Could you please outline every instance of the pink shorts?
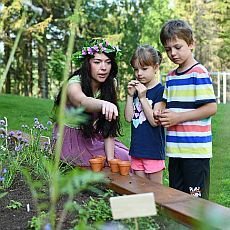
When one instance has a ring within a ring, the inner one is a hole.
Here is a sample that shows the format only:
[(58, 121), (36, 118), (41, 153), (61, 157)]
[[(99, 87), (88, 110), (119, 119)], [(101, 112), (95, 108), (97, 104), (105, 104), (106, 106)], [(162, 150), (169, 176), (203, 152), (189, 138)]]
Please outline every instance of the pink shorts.
[(155, 173), (160, 171), (164, 169), (165, 169), (165, 161), (163, 160), (161, 160), (145, 159), (139, 158), (131, 157), (131, 167), (133, 170), (140, 171), (144, 171), (146, 173)]

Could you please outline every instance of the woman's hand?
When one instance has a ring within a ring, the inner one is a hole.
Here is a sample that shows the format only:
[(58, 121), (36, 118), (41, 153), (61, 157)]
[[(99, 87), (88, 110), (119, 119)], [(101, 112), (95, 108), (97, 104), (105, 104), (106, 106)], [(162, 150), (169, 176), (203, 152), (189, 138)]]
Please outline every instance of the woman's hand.
[(112, 103), (107, 101), (103, 101), (102, 104), (102, 114), (105, 115), (105, 119), (109, 121), (113, 120), (111, 119), (116, 120), (118, 116), (118, 110), (117, 106)]

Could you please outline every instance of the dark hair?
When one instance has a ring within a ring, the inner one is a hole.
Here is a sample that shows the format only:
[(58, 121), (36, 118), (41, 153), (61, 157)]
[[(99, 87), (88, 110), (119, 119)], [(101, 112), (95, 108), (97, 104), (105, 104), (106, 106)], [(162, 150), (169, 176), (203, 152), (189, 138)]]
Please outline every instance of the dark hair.
[(145, 44), (147, 45), (142, 45), (137, 48), (132, 57), (130, 63), (133, 68), (137, 64), (141, 66), (154, 66), (157, 64), (159, 64), (160, 65), (162, 60), (162, 56), (160, 52), (153, 47), (149, 45)]
[(160, 35), (160, 39), (162, 44), (165, 45), (168, 40), (171, 40), (176, 38), (182, 39), (189, 45), (191, 45), (192, 44), (194, 40), (193, 37), (193, 33), (192, 29), (187, 22), (186, 22), (182, 20), (177, 19), (173, 20), (170, 20), (164, 24), (161, 30)]
[[(115, 137), (116, 136), (121, 135), (120, 128), (120, 122), (119, 117), (115, 120), (107, 121), (102, 113), (98, 113), (96, 124), (94, 124), (95, 120), (95, 113), (84, 113), (88, 114), (89, 120), (85, 123), (81, 125), (81, 128), (85, 137), (91, 137), (98, 133), (102, 134), (104, 138), (111, 136)], [(106, 81), (102, 83), (100, 90), (101, 90), (100, 97), (101, 100), (105, 100), (110, 102), (114, 104), (118, 107), (117, 96), (115, 87), (114, 80), (117, 75), (118, 71), (118, 67), (115, 58), (115, 53), (104, 53), (111, 61), (111, 68), (110, 73)], [(79, 75), (81, 80), (81, 84), (82, 90), (85, 95), (89, 97), (94, 97), (91, 84), (91, 69), (89, 61), (92, 57), (88, 56), (83, 62), (80, 68), (71, 75), (68, 80), (74, 76)], [(60, 90), (54, 102), (54, 108), (59, 106), (61, 97), (61, 90)]]

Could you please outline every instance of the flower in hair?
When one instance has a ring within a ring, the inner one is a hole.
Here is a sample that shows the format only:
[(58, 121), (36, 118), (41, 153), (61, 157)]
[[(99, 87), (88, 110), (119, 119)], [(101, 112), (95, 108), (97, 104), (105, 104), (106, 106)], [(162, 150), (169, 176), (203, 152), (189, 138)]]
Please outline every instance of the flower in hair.
[(75, 64), (78, 65), (88, 56), (94, 57), (94, 54), (97, 53), (115, 53), (116, 57), (120, 50), (118, 47), (113, 46), (103, 39), (94, 39), (84, 45), (81, 50), (82, 51), (78, 51), (72, 55), (72, 59)]

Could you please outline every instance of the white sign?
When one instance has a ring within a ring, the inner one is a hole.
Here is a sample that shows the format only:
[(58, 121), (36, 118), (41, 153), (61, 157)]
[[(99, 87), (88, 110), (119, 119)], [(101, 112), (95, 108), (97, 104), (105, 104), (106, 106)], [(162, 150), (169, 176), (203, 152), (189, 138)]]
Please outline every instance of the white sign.
[(112, 213), (113, 218), (114, 220), (118, 219), (133, 218), (139, 217), (152, 216), (157, 214), (155, 202), (154, 195), (153, 193), (141, 193), (143, 194), (128, 195), (113, 197), (110, 198), (110, 202)]

